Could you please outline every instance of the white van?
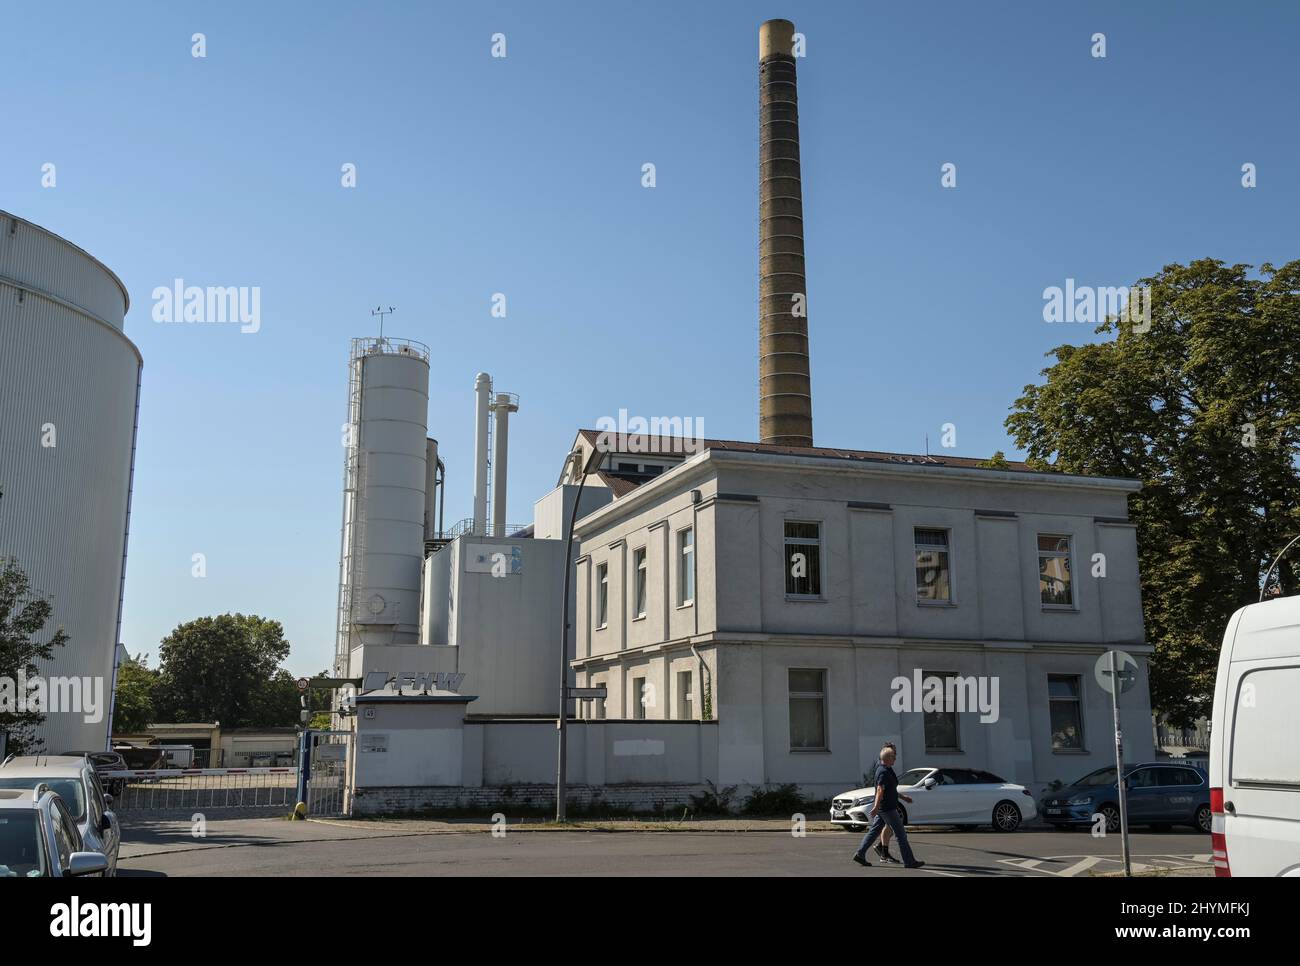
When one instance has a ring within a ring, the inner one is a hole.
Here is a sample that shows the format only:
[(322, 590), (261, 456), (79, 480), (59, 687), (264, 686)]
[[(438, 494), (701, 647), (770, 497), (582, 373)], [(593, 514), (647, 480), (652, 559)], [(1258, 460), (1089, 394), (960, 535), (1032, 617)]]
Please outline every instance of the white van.
[(1300, 595), (1245, 606), (1234, 614), (1225, 633), (1216, 680), (1210, 742), (1210, 770), (1213, 860), (1216, 876), (1300, 876)]

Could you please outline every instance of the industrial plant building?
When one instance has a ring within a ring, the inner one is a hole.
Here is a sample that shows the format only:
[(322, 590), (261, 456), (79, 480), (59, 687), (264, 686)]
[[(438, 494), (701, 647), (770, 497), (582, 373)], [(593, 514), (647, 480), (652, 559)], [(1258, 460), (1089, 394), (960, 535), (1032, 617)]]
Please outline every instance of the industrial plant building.
[[(355, 436), (346, 471), (337, 669), (357, 684), (340, 718), (355, 736), (350, 779), (353, 809), (368, 812), (504, 803), (554, 794), (557, 716), (569, 717), (567, 766), (573, 799), (655, 807), (681, 804), (708, 783), (746, 787), (795, 782), (807, 795), (828, 796), (861, 784), (885, 739), (897, 742), (902, 765), (973, 766), (1038, 789), (1113, 761), (1109, 698), (1094, 670), (1107, 649), (1123, 648), (1139, 662), (1138, 687), (1125, 695), (1123, 717), (1136, 760), (1153, 754), (1135, 532), (1126, 508), (1136, 481), (1039, 472), (1024, 464), (814, 446), (793, 24), (771, 20), (759, 30), (759, 443), (594, 429), (579, 431), (567, 453), (557, 453), (558, 485), (536, 501), (530, 525), (505, 523), (507, 432), (520, 401), (477, 375), (474, 517), (442, 530), (437, 445), (426, 437), (427, 355), (421, 346), (381, 339), (354, 342), (349, 405)], [(897, 701), (906, 687), (926, 679), (964, 683), (971, 701), (933, 708)], [(582, 696), (561, 702), (560, 646), (567, 680)], [(572, 578), (563, 630), (565, 572)], [(565, 554), (569, 518), (577, 519)]]
[[(61, 626), (69, 642), (38, 668), (42, 677), (76, 679), (80, 685), (79, 709), (48, 710), (37, 735), (48, 752), (107, 747), (114, 668), (119, 636), (142, 358), (122, 329), (130, 300), (121, 280), (101, 262), (67, 240), (12, 214), (0, 211), (0, 557), (10, 557), (28, 576), (33, 593), (51, 599), (52, 615), (39, 639), (44, 642)], [(100, 703), (94, 715), (83, 712), (90, 700)], [(62, 694), (72, 698), (71, 682)]]

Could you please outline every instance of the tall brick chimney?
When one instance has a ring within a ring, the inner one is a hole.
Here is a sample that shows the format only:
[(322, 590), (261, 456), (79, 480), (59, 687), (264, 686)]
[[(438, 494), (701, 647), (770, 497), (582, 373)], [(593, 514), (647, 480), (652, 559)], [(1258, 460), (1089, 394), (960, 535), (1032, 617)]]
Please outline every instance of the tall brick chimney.
[(796, 74), (793, 51), (794, 25), (784, 19), (763, 22), (759, 34), (760, 138), (759, 195), (759, 238), (760, 442), (790, 446), (813, 446), (813, 439)]

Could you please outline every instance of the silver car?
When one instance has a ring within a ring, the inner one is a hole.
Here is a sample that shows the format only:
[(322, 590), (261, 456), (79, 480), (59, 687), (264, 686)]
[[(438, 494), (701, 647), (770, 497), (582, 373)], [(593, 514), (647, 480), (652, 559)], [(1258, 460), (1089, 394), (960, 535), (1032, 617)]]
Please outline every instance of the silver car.
[(96, 851), (85, 851), (78, 829), (61, 797), (41, 782), (33, 789), (0, 790), (0, 878), (101, 875), (108, 871), (107, 857)]
[(111, 809), (112, 798), (103, 793), (92, 763), (85, 757), (61, 756), (11, 756), (0, 765), (0, 790), (32, 790), (42, 783), (62, 799), (78, 830), (84, 850), (102, 853), (107, 861), (109, 875), (115, 875), (120, 843), (120, 824)]

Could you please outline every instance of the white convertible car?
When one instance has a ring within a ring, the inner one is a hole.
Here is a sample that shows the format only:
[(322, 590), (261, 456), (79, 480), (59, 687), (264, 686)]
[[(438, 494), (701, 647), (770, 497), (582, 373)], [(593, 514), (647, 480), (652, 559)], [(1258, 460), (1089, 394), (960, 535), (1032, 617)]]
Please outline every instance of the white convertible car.
[[(899, 794), (913, 797), (913, 803), (899, 802), (905, 825), (990, 826), (999, 831), (1014, 831), (1024, 822), (1037, 817), (1037, 807), (1031, 793), (1023, 786), (1007, 782), (992, 773), (976, 769), (923, 767), (911, 769), (899, 776)], [(847, 792), (833, 799), (830, 818), (834, 824), (860, 831), (868, 824), (875, 791), (873, 786)]]

